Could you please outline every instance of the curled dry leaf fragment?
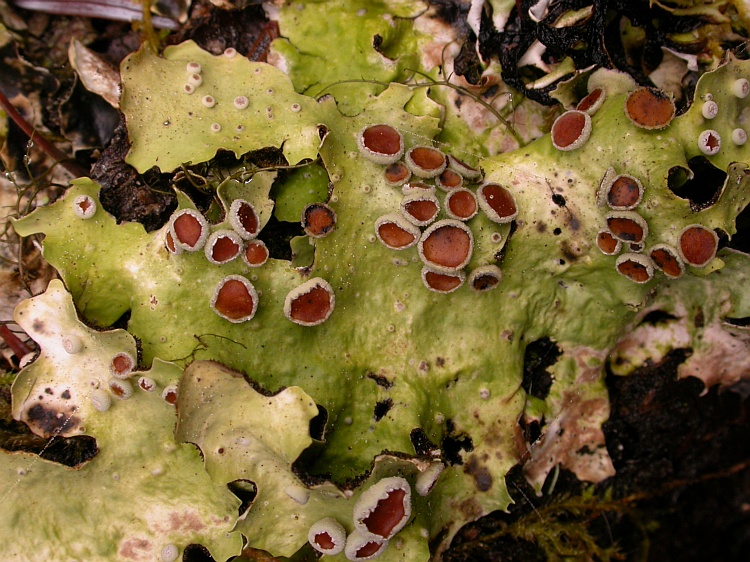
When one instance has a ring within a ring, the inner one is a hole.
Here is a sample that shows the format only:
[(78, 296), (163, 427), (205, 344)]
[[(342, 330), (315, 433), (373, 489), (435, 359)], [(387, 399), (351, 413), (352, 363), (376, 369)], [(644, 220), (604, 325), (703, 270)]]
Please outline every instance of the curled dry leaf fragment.
[(84, 46), (78, 39), (72, 39), (68, 51), (68, 57), (71, 65), (76, 71), (82, 83), (87, 90), (100, 96), (115, 109), (119, 108), (120, 94), (120, 76), (118, 71), (98, 54)]

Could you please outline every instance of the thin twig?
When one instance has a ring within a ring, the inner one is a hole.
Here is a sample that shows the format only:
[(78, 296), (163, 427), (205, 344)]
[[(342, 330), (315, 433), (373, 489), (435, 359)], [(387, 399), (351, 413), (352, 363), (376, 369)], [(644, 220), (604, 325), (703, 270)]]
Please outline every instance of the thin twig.
[(74, 160), (63, 153), (43, 136), (36, 131), (20, 114), (10, 102), (6, 96), (0, 90), (0, 105), (6, 113), (31, 141), (35, 143), (57, 163), (59, 163), (70, 173), (76, 177), (88, 176), (88, 172), (84, 169)]

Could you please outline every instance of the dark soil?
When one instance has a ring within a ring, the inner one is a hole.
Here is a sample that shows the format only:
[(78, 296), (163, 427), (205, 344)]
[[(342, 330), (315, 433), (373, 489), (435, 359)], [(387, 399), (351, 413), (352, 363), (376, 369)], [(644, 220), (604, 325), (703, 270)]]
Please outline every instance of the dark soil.
[(513, 534), (537, 521), (546, 527), (544, 508), (557, 504), (569, 524), (583, 522), (594, 540), (604, 548), (615, 547), (618, 560), (666, 562), (746, 562), (750, 557), (750, 381), (743, 381), (728, 388), (713, 387), (703, 396), (703, 382), (693, 378), (677, 380), (677, 367), (690, 354), (684, 349), (670, 354), (662, 364), (643, 368), (628, 377), (610, 376), (607, 381), (611, 400), (611, 416), (604, 426), (608, 449), (617, 471), (616, 475), (596, 487), (596, 494), (601, 500), (580, 511), (571, 499), (579, 496), (587, 487), (563, 470), (558, 478), (552, 494), (538, 498), (526, 482), (518, 466), (505, 479), (514, 502), (507, 513), (495, 512), (465, 527), (458, 533), (445, 557), (448, 562), (556, 560), (554, 551), (545, 553), (538, 545), (514, 538)]

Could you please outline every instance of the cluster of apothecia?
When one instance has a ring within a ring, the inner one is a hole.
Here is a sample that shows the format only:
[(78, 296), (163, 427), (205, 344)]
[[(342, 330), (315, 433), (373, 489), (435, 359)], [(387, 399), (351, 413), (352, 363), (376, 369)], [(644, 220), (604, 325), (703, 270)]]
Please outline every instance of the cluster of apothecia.
[[(481, 177), (480, 171), (432, 146), (418, 145), (405, 150), (403, 135), (391, 125), (381, 123), (368, 126), (359, 132), (357, 139), (359, 150), (364, 157), (385, 167), (383, 172), (386, 185), (401, 189), (403, 195), (397, 212), (386, 214), (377, 218), (374, 226), (377, 239), (390, 250), (403, 250), (416, 246), (423, 265), (421, 276), (424, 284), (428, 289), (440, 293), (451, 293), (467, 282), (474, 291), (482, 292), (496, 288), (502, 279), (501, 270), (494, 264), (483, 264), (466, 274), (465, 269), (471, 259), (474, 248), (474, 237), (468, 222), (481, 211), (495, 223), (503, 224), (513, 221), (519, 213), (513, 194), (501, 184), (487, 182), (479, 184)], [(445, 193), (439, 197), (438, 189)]]
[[(346, 525), (354, 529), (348, 535), (343, 524), (334, 518), (328, 517), (319, 520), (310, 527), (308, 534), (308, 542), (320, 553), (331, 556), (343, 553), (348, 560), (359, 562), (374, 559), (383, 553), (391, 540), (410, 520), (412, 511), (411, 498), (412, 490), (408, 480), (399, 476), (384, 477), (364, 491), (353, 507), (351, 520)], [(419, 495), (426, 496), (432, 491), (445, 466), (436, 461), (417, 477), (415, 488)]]
[[(269, 252), (264, 242), (257, 237), (261, 230), (261, 221), (253, 205), (245, 199), (236, 199), (231, 204), (226, 217), (231, 229), (213, 229), (204, 216), (196, 210), (187, 208), (175, 212), (170, 219), (165, 238), (165, 245), (168, 251), (176, 255), (186, 252), (197, 252), (202, 250), (207, 262), (219, 266), (240, 258), (250, 268), (262, 267), (269, 258)], [(284, 305), (284, 314), (290, 321), (303, 326), (313, 326), (324, 322), (334, 310), (335, 298), (331, 285), (324, 279), (317, 277), (308, 280), (288, 293)], [(240, 323), (253, 319), (258, 306), (259, 295), (250, 280), (241, 275), (234, 274), (225, 276), (217, 285), (210, 303), (212, 310), (221, 317), (233, 323)], [(333, 210), (324, 203), (313, 203), (304, 208), (301, 218), (302, 227), (309, 236), (318, 238), (328, 235), (335, 228), (336, 216)]]
[[(637, 211), (644, 195), (644, 187), (640, 178), (616, 172), (615, 168), (609, 168), (602, 179), (597, 192), (597, 204), (608, 209), (604, 227), (597, 233), (596, 244), (603, 254), (617, 257), (615, 265), (617, 272), (637, 283), (645, 283), (652, 279), (656, 270), (671, 278), (677, 278), (684, 274), (686, 265), (700, 268), (708, 265), (714, 259), (718, 246), (718, 236), (714, 231), (701, 224), (691, 224), (682, 229), (673, 242), (648, 245), (649, 227), (646, 221)], [(591, 117), (604, 103), (607, 93), (601, 88), (594, 88), (574, 109), (566, 111), (554, 122), (551, 132), (552, 145), (562, 151), (576, 150), (589, 140), (592, 129)], [(631, 90), (625, 101), (624, 112), (631, 123), (639, 128), (649, 130), (662, 130), (670, 124), (675, 115), (675, 104), (669, 95), (657, 89), (642, 87)], [(716, 155), (721, 149), (721, 135), (715, 130), (707, 127), (698, 135), (697, 144), (702, 153), (708, 156)], [(701, 108), (702, 117), (707, 124), (720, 113), (720, 108), (711, 94), (705, 94)], [(733, 80), (730, 88), (735, 97), (743, 99), (750, 93), (750, 85), (745, 78)], [(732, 130), (731, 138), (734, 145), (743, 145), (748, 138), (744, 129), (738, 127)]]
[[(113, 397), (118, 400), (126, 400), (132, 397), (134, 393), (133, 379), (137, 388), (146, 392), (154, 392), (158, 387), (154, 380), (146, 376), (138, 376), (136, 359), (129, 352), (118, 352), (109, 359), (108, 372), (110, 376), (104, 388), (97, 377), (91, 379), (92, 390), (90, 396), (91, 403), (96, 410), (104, 412), (111, 407)], [(76, 355), (86, 351), (86, 337), (73, 333), (63, 334), (61, 342), (62, 347), (67, 354)], [(162, 398), (171, 405), (175, 405), (177, 400), (177, 385), (168, 385), (162, 389)]]

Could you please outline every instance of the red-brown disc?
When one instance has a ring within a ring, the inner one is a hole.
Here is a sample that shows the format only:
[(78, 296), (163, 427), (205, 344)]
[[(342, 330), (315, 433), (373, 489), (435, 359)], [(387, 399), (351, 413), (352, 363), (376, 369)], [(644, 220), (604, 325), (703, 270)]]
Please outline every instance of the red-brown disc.
[(425, 266), (422, 271), (422, 279), (426, 287), (435, 292), (442, 293), (449, 293), (454, 291), (460, 287), (465, 281), (465, 274), (461, 271), (454, 274), (443, 273), (432, 270)]
[(128, 378), (136, 365), (135, 358), (126, 352), (120, 352), (113, 357), (110, 363), (110, 373), (115, 377), (123, 379)]
[(176, 246), (171, 232), (167, 231), (165, 238), (165, 246), (171, 254), (176, 254), (180, 253), (181, 249)]
[(371, 160), (381, 164), (388, 164), (397, 161), (403, 153), (404, 148), (402, 136), (398, 130), (391, 126), (386, 124), (377, 124), (364, 128), (360, 133), (358, 139), (358, 144), (363, 155)]
[(437, 176), (445, 169), (447, 162), (445, 154), (441, 151), (435, 148), (427, 146), (416, 146), (407, 151), (405, 160), (407, 165), (415, 176), (425, 178), (429, 178)]
[(558, 117), (553, 124), (551, 131), (551, 139), (554, 146), (559, 150), (566, 151), (577, 149), (585, 143), (590, 136), (592, 128), (590, 116), (586, 113), (576, 110), (569, 110)]
[(243, 255), (243, 259), (248, 266), (253, 267), (259, 267), (266, 263), (269, 257), (269, 251), (265, 243), (262, 240), (256, 239), (247, 243)]
[(478, 203), (476, 197), (472, 191), (464, 188), (458, 188), (451, 191), (446, 195), (444, 204), (447, 213), (453, 218), (460, 220), (467, 220), (472, 218), (478, 213)]
[(244, 277), (237, 275), (231, 275), (224, 278), (217, 287), (211, 302), (211, 308), (220, 316), (234, 323), (243, 322), (252, 319), (256, 311), (258, 302), (258, 295), (253, 285)]
[(663, 243), (654, 247), (650, 250), (649, 255), (656, 267), (669, 277), (674, 278), (680, 277), (684, 272), (684, 265), (676, 249)]
[(463, 177), (457, 172), (447, 167), (435, 180), (438, 187), (446, 191), (449, 191), (461, 187), (463, 183)]
[(336, 223), (336, 215), (332, 208), (323, 203), (313, 203), (304, 208), (301, 219), (301, 223), (305, 233), (314, 238), (321, 238), (326, 236), (333, 231)]
[(579, 101), (576, 107), (577, 110), (588, 113), (591, 115), (595, 113), (603, 103), (606, 96), (603, 88), (596, 88)]
[(627, 175), (619, 175), (612, 181), (607, 190), (607, 203), (611, 208), (621, 210), (634, 209), (640, 202), (643, 195), (643, 189), (641, 183), (634, 177)]
[(440, 210), (439, 202), (435, 196), (431, 193), (421, 193), (413, 191), (402, 200), (400, 206), (401, 210), (404, 215), (409, 221), (418, 226), (426, 226), (435, 220)]
[(620, 212), (612, 212), (607, 215), (607, 227), (614, 237), (624, 242), (639, 243), (643, 243), (648, 233), (648, 226), (644, 219), (636, 213), (628, 211), (622, 211)]
[(675, 106), (671, 96), (660, 90), (646, 87), (642, 87), (630, 92), (625, 103), (625, 113), (632, 123), (638, 127), (646, 129), (662, 129), (669, 125), (675, 114)]
[(324, 322), (331, 314), (335, 305), (335, 296), (332, 288), (328, 282), (321, 278), (313, 278), (289, 292), (284, 302), (284, 314), (288, 319), (297, 324), (305, 326), (313, 326)]
[(189, 251), (195, 251), (200, 249), (203, 245), (208, 235), (209, 226), (206, 220), (199, 212), (192, 209), (182, 209), (173, 215), (171, 220), (170, 229), (174, 244), (180, 248)]
[(407, 182), (411, 176), (411, 172), (407, 166), (401, 161), (397, 161), (387, 166), (384, 172), (385, 179), (388, 184), (394, 186), (400, 186)]
[(615, 238), (612, 233), (606, 230), (602, 230), (597, 235), (597, 239), (596, 241), (597, 245), (602, 252), (607, 255), (613, 255), (619, 252), (621, 245), (621, 241)]
[(236, 232), (228, 230), (220, 230), (211, 234), (208, 239), (205, 246), (205, 253), (207, 258), (211, 263), (218, 264), (224, 264), (234, 259), (239, 256), (242, 249), (242, 241), (240, 237)]
[(502, 279), (502, 272), (499, 267), (493, 264), (488, 264), (476, 268), (469, 274), (468, 281), (470, 288), (479, 293), (489, 291), (497, 287), (500, 283)]
[(498, 223), (505, 223), (510, 222), (518, 216), (518, 209), (514, 198), (511, 192), (506, 188), (498, 184), (492, 183), (487, 183), (479, 187), (477, 192), (477, 196), (480, 206), (491, 220)]
[(260, 220), (253, 206), (250, 202), (241, 199), (237, 199), (231, 203), (229, 214), (229, 221), (231, 226), (242, 238), (246, 240), (255, 238), (258, 234), (260, 230)]
[(375, 229), (377, 237), (386, 247), (396, 250), (402, 250), (414, 246), (418, 242), (421, 232), (417, 226), (409, 222), (401, 214), (389, 214), (381, 217), (376, 220)]
[(313, 539), (315, 546), (324, 551), (329, 551), (336, 547), (336, 544), (328, 532), (324, 531), (315, 534)]
[(715, 232), (701, 225), (690, 225), (683, 230), (679, 237), (679, 251), (685, 262), (693, 266), (702, 267), (708, 264), (715, 256), (718, 246), (718, 237)]
[(645, 283), (653, 277), (653, 265), (649, 257), (640, 254), (631, 253), (621, 255), (616, 262), (616, 270), (622, 275), (639, 284)]
[(450, 219), (436, 222), (425, 231), (419, 242), (419, 253), (424, 263), (439, 271), (451, 273), (463, 268), (468, 262), (473, 250), (473, 237), (471, 232), (465, 224), (459, 221)]
[(406, 513), (406, 508), (404, 504), (404, 499), (406, 495), (406, 491), (398, 488), (389, 492), (387, 496), (381, 499), (367, 516), (361, 520), (369, 532), (384, 538), (390, 537), (393, 530), (402, 520)]
[(367, 542), (356, 550), (356, 555), (357, 559), (363, 560), (372, 557), (384, 548), (384, 543), (379, 541), (370, 541)]

